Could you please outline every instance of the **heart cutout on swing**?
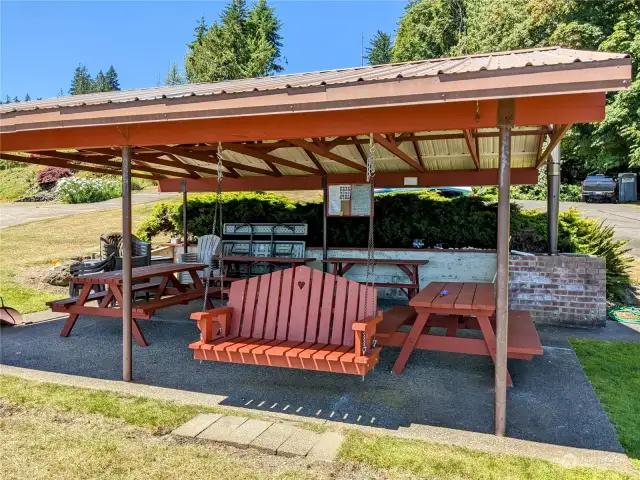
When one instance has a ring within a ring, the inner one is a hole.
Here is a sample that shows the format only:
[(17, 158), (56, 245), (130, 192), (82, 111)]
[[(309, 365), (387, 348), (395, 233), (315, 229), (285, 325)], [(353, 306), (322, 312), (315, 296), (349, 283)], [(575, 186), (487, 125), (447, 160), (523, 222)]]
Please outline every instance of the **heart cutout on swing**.
[(298, 281), (298, 285), (300, 289), (304, 288), (304, 287), (306, 284), (306, 282), (302, 281)]

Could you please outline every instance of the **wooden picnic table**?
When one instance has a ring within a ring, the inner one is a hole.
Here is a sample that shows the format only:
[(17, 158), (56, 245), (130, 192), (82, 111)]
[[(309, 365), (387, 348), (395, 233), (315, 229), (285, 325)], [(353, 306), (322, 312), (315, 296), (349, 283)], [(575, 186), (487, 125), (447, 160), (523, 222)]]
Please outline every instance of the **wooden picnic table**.
[[(204, 297), (205, 288), (197, 272), (204, 269), (207, 265), (196, 263), (186, 263), (184, 264), (159, 264), (134, 268), (132, 270), (132, 293), (145, 292), (153, 295), (153, 299), (140, 302), (134, 302), (132, 306), (132, 332), (139, 346), (148, 345), (137, 322), (140, 319), (150, 319), (154, 311), (179, 304), (186, 304), (193, 300)], [(68, 313), (69, 317), (62, 330), (61, 336), (68, 337), (80, 314), (113, 317), (122, 317), (123, 292), (122, 285), (122, 270), (118, 271), (102, 272), (72, 278), (71, 282), (83, 285), (79, 295), (68, 299), (49, 302), (52, 311)], [(182, 284), (175, 274), (188, 271), (193, 281), (193, 287)], [(91, 293), (97, 285), (107, 285), (107, 290)], [(98, 301), (98, 306), (87, 306), (87, 302)], [(210, 307), (215, 307), (209, 298)]]
[[(406, 294), (409, 299), (413, 298), (420, 290), (419, 273), (419, 267), (428, 264), (428, 260), (387, 259), (386, 259), (374, 259), (374, 265), (389, 265), (398, 267), (409, 279), (409, 283), (374, 282), (374, 286), (378, 287), (399, 288)], [(339, 276), (344, 276), (354, 265), (367, 265), (367, 258), (328, 258), (322, 262), (332, 265), (332, 273)]]
[[(399, 325), (388, 326), (389, 332), (378, 336), (378, 344), (385, 346), (398, 346), (402, 347), (392, 371), (397, 374), (402, 372), (413, 349), (419, 349), (491, 356), (495, 364), (496, 347), (495, 320), (490, 318), (496, 310), (494, 288), (492, 283), (432, 282), (409, 301), (409, 306), (415, 309), (416, 314), (410, 319), (411, 329), (408, 333), (395, 331)], [(543, 353), (538, 335), (529, 312), (519, 311), (510, 311), (508, 333), (508, 358), (530, 359)], [(483, 338), (457, 337), (458, 328), (476, 328), (480, 330)], [(441, 327), (447, 330), (446, 336), (429, 334), (430, 327)], [(511, 375), (507, 372), (507, 385), (512, 386)], [(398, 317), (399, 324), (411, 316)], [(392, 319), (387, 323), (393, 323)]]
[[(289, 265), (293, 267), (317, 260), (311, 257), (305, 258), (272, 257), (254, 256), (223, 256), (224, 268), (225, 272), (223, 278), (226, 281), (232, 281), (237, 280), (242, 277), (234, 277), (230, 275), (231, 264), (236, 263), (243, 263), (248, 264), (250, 273), (252, 266), (261, 263), (271, 264), (273, 273), (275, 264), (284, 267)], [(214, 257), (214, 262), (217, 262), (220, 257)]]

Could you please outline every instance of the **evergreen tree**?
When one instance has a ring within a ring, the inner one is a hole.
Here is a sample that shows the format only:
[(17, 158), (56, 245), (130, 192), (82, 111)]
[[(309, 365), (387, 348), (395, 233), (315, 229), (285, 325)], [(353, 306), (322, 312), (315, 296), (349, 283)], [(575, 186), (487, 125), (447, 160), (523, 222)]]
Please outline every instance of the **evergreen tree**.
[(176, 64), (174, 63), (165, 77), (163, 81), (163, 85), (170, 86), (181, 85), (185, 83), (184, 79), (180, 73), (178, 68)]
[(281, 24), (265, 0), (258, 0), (251, 8), (247, 8), (246, 0), (231, 0), (222, 13), (218, 23), (214, 22), (208, 29), (202, 17), (194, 32), (194, 39), (188, 46), (188, 52), (185, 59), (185, 72), (189, 82), (207, 82), (267, 75), (284, 70), (280, 64), (282, 43), (282, 38), (279, 33)]
[(87, 67), (80, 63), (75, 70), (74, 75), (71, 86), (68, 92), (72, 95), (76, 95), (90, 93), (94, 91), (94, 82), (89, 73)]
[(13, 103), (19, 103), (20, 101), (18, 97), (16, 96), (14, 96), (13, 101)]
[(109, 85), (105, 76), (102, 70), (100, 70), (96, 76), (94, 83), (95, 85), (95, 91), (98, 92), (104, 92), (109, 91)]
[(61, 88), (57, 96), (60, 97), (64, 96), (65, 94), (63, 88)]
[(120, 91), (120, 87), (119, 83), (118, 76), (112, 64), (107, 71), (105, 77), (107, 89), (103, 91)]
[(370, 45), (366, 50), (368, 56), (365, 57), (370, 65), (388, 64), (392, 61), (392, 49), (391, 36), (379, 30), (370, 41)]
[(25, 96), (24, 101), (27, 102), (31, 100), (31, 98), (28, 93)]
[(6, 104), (10, 104), (11, 102), (11, 97), (10, 99), (9, 95), (6, 95), (4, 103)]
[(393, 49), (393, 61), (404, 61), (448, 56), (456, 45), (464, 29), (466, 17), (466, 8), (464, 0), (413, 0), (408, 3), (404, 14), (399, 23), (399, 27)]

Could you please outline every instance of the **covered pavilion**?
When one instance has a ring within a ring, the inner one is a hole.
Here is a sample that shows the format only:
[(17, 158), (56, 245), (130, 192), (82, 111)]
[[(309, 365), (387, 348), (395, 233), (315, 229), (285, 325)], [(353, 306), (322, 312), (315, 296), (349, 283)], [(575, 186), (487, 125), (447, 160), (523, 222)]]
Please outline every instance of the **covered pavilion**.
[[(131, 177), (157, 179), (161, 191), (212, 191), (217, 189), (217, 146), (221, 142), (224, 191), (269, 190), (320, 190), (331, 184), (366, 183), (365, 164), (371, 134), (375, 142), (376, 187), (409, 187), (499, 185), (497, 246), (496, 309), (497, 326), (495, 384), (495, 434), (505, 434), (509, 256), (509, 185), (537, 183), (539, 168), (545, 165), (571, 124), (602, 121), (605, 115), (605, 93), (629, 87), (631, 76), (631, 56), (625, 54), (580, 51), (555, 47), (506, 52), (240, 80), (71, 96), (0, 106), (0, 159), (123, 175), (123, 380), (132, 380), (131, 291)], [(555, 155), (554, 167), (548, 169), (557, 200), (559, 158)], [(557, 209), (550, 208), (551, 238), (557, 225)]]

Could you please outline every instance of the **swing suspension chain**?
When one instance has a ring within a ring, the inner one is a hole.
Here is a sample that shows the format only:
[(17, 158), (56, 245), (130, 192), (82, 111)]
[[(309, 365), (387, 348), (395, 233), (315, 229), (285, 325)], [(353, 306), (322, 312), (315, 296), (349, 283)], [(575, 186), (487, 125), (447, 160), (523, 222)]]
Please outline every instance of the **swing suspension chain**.
[[(222, 155), (223, 149), (220, 141), (217, 148), (217, 156), (218, 160), (217, 169), (217, 190), (213, 216), (212, 228), (212, 232), (215, 236), (216, 230), (217, 225), (220, 239), (222, 238), (223, 227), (222, 208), (222, 186), (223, 174)], [(214, 263), (214, 255), (211, 255), (206, 276), (204, 297), (203, 306), (203, 311), (209, 309), (207, 305), (211, 280)], [(224, 276), (223, 267), (223, 253), (221, 248), (218, 258), (219, 287), (222, 299), (223, 280)]]
[[(374, 204), (375, 182), (375, 165), (374, 160), (375, 150), (373, 134), (370, 133), (369, 150), (366, 167), (366, 178), (370, 185), (371, 210), (369, 217), (369, 225), (367, 253), (365, 291), (365, 317), (373, 316), (375, 314), (374, 307), (374, 296), (368, 293), (374, 288), (374, 272), (375, 268), (374, 257)], [(365, 331), (362, 334), (362, 353), (365, 354), (367, 349)], [(375, 335), (372, 340), (372, 348), (375, 348), (376, 342)]]

